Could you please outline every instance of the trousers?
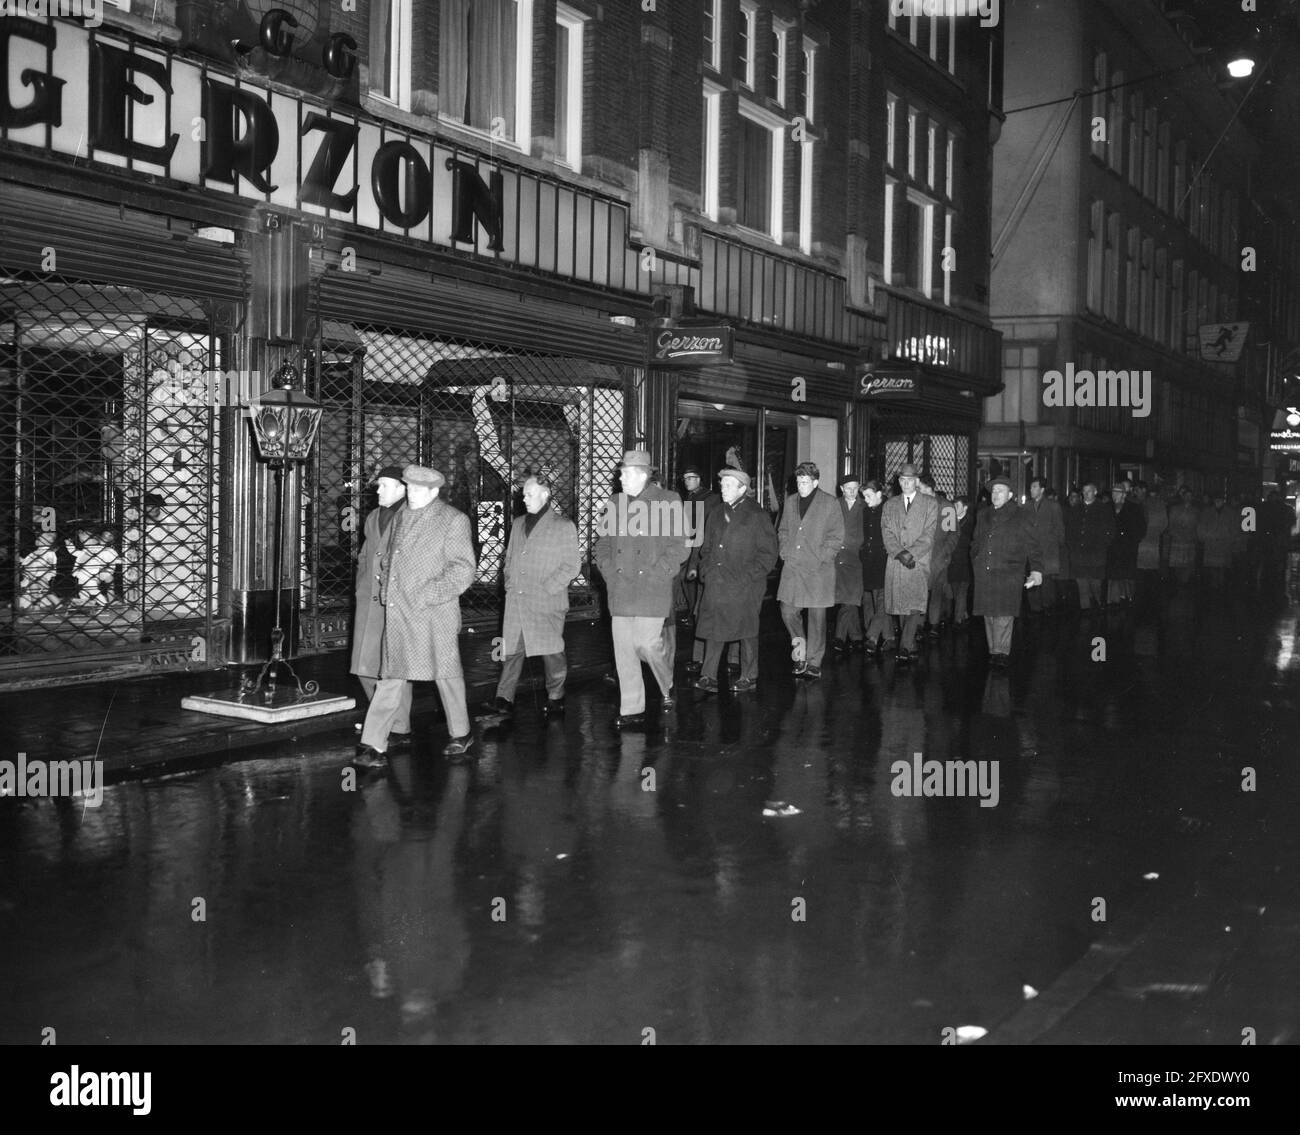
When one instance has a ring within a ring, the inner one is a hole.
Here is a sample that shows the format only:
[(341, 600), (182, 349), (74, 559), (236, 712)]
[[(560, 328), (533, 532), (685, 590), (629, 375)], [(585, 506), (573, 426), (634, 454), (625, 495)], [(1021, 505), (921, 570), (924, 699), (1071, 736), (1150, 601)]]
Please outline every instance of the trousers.
[[(779, 605), (783, 621), (793, 640), (801, 638), (805, 638), (805, 651), (804, 660), (808, 665), (820, 667), (824, 655), (825, 647), (827, 608), (819, 607), (800, 608), (783, 601)], [(805, 637), (803, 614), (803, 610), (807, 610), (807, 632)]]
[(663, 617), (613, 615), (611, 621), (615, 662), (619, 680), (620, 698), (620, 712), (623, 716), (645, 712), (645, 691), (641, 668), (642, 660), (649, 664), (664, 696), (668, 696), (672, 688), (672, 673), (665, 648), (665, 630)]
[[(758, 673), (758, 636), (739, 640), (740, 661), (741, 671), (740, 677), (752, 681), (757, 681)], [(717, 679), (720, 665), (727, 643), (719, 639), (705, 640), (705, 649), (701, 676)], [(725, 678), (720, 680), (720, 685), (726, 682)]]
[[(526, 655), (520, 649), (503, 657), (501, 674), (495, 696), (512, 703), (524, 668)], [(567, 661), (565, 652), (541, 655), (548, 699), (557, 700), (563, 698), (567, 671)]]
[(1011, 645), (1015, 616), (984, 616), (987, 642), (991, 654), (1010, 655)]
[[(401, 697), (391, 725), (391, 731), (405, 734), (411, 731), (410, 715), (413, 688), (411, 683), (404, 682)], [(361, 684), (368, 702), (373, 701), (379, 679), (373, 677), (358, 675), (358, 679)]]
[[(409, 721), (410, 681), (398, 678), (385, 678), (378, 681), (374, 696), (368, 707), (360, 743), (370, 746), (381, 753), (386, 751), (388, 738), (399, 718), (402, 701), (406, 700)], [(437, 680), (437, 685), (447, 720), (450, 734), (454, 737), (464, 736), (470, 732), (465, 683), (463, 677)]]

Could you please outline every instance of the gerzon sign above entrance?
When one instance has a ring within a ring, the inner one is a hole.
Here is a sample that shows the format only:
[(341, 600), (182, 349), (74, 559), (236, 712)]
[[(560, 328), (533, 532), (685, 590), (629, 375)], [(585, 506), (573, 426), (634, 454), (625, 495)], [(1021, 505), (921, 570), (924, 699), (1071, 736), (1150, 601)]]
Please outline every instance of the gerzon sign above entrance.
[(5, 140), (81, 161), (91, 160), (140, 174), (452, 248), (492, 254), (497, 259), (603, 285), (641, 287), (635, 251), (628, 248), (625, 204), (550, 181), (439, 139), (340, 111), (337, 107), (243, 82), (159, 48), (127, 43), (72, 23), (9, 17), (0, 21), (0, 132)]

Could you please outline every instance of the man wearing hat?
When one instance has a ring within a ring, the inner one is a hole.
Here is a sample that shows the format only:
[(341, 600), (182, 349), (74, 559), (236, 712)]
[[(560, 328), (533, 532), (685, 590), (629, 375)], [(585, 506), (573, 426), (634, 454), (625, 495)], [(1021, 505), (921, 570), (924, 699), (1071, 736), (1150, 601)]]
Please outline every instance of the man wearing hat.
[(402, 471), (407, 487), (406, 507), (396, 517), (387, 560), (381, 575), (381, 601), (386, 607), (380, 678), (365, 721), (359, 755), (372, 761), (388, 751), (389, 735), (399, 714), (405, 685), (412, 681), (436, 681), (452, 737), (442, 753), (459, 758), (473, 745), (457, 638), (461, 623), (459, 597), (472, 584), (477, 566), (467, 516), (436, 498), (446, 479), (437, 470), (410, 464)]
[[(820, 678), (825, 641), (827, 609), (835, 605), (836, 581), (836, 557), (844, 542), (844, 527), (839, 505), (834, 497), (818, 488), (820, 474), (815, 462), (801, 462), (795, 469), (796, 493), (787, 497), (778, 532), (779, 549), (783, 564), (778, 594), (782, 619), (795, 645), (793, 671), (796, 676), (812, 679)], [(806, 636), (804, 626), (804, 610), (808, 613)]]
[(665, 649), (664, 621), (672, 618), (672, 591), (674, 578), (691, 550), (680, 496), (649, 481), (652, 468), (648, 451), (625, 451), (620, 470), (622, 490), (607, 501), (597, 522), (598, 537), (594, 549), (595, 561), (605, 581), (612, 620), (612, 634), (620, 694), (620, 713), (615, 723), (618, 728), (638, 728), (647, 725), (645, 691), (640, 662), (648, 662), (659, 685), (664, 705), (672, 705), (672, 666)]
[(741, 673), (729, 686), (738, 693), (756, 689), (758, 673), (759, 617), (769, 574), (778, 559), (777, 539), (768, 514), (748, 493), (751, 477), (741, 469), (725, 468), (720, 471), (721, 503), (709, 512), (700, 545), (691, 551), (690, 566), (702, 584), (696, 632), (705, 645), (702, 671), (695, 688), (714, 693), (719, 689), (718, 672), (726, 644), (739, 641)]
[[(363, 540), (358, 557), (355, 590), (356, 602), (350, 672), (358, 676), (368, 702), (373, 700), (380, 671), (381, 653), (385, 621), (385, 609), (381, 601), (381, 577), (391, 541), (394, 520), (402, 507), (406, 493), (401, 466), (388, 465), (381, 468), (377, 476), (378, 506), (367, 515), (363, 528)], [(411, 685), (403, 682), (402, 697), (392, 724), (388, 741), (388, 752), (410, 743)], [(382, 759), (367, 755), (358, 759), (359, 763), (382, 763)]]
[[(991, 665), (1000, 669), (1008, 664), (1015, 618), (1019, 615), (1023, 589), (1042, 585), (1043, 532), (1033, 524), (1026, 510), (1012, 500), (1013, 490), (1009, 479), (999, 476), (989, 482), (990, 506), (978, 512), (971, 548), (971, 557), (974, 579), (974, 615), (984, 617)], [(1029, 569), (1028, 578), (1025, 573), (1027, 562)]]
[[(703, 527), (708, 514), (722, 502), (717, 493), (707, 491), (703, 484), (699, 466), (689, 465), (683, 470), (682, 478), (685, 491), (682, 496), (684, 515), (689, 533), (696, 544), (703, 531)], [(682, 625), (695, 627), (701, 589), (697, 576), (690, 573), (690, 559), (679, 570), (674, 582), (674, 605), (678, 620)], [(691, 661), (687, 665), (687, 673), (699, 673), (704, 656), (704, 641), (695, 635)], [(670, 625), (666, 633), (671, 637), (670, 660), (675, 654), (675, 629)]]
[(845, 537), (835, 559), (835, 599), (838, 609), (833, 644), (837, 653), (844, 653), (854, 644), (860, 647), (863, 641), (860, 608), (863, 597), (863, 569), (860, 555), (864, 537), (864, 520), (866, 505), (859, 495), (860, 479), (856, 473), (850, 472), (840, 477), (839, 486), (842, 495), (839, 502)]
[(900, 493), (884, 503), (881, 518), (881, 532), (887, 556), (884, 596), (886, 614), (901, 616), (903, 625), (897, 658), (900, 663), (909, 663), (917, 657), (916, 636), (928, 606), (930, 558), (939, 518), (939, 509), (935, 498), (919, 492), (919, 480), (915, 466), (907, 462), (900, 470), (898, 476)]

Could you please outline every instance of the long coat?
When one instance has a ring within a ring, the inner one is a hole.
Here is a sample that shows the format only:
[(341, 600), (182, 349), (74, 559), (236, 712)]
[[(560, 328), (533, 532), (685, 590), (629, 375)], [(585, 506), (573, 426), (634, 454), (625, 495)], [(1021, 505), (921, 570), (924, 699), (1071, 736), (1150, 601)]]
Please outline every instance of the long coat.
[(459, 597), (473, 582), (477, 565), (471, 541), (468, 516), (436, 498), (421, 509), (412, 509), (408, 504), (396, 517), (382, 587), (385, 614), (382, 677), (425, 681), (463, 676), (457, 638), (461, 625)]
[(863, 518), (863, 543), (859, 553), (862, 566), (864, 592), (882, 590), (884, 586), (885, 574), (888, 557), (885, 550), (881, 528), (883, 501), (878, 506), (866, 508)]
[(1064, 519), (1060, 502), (1044, 498), (1040, 502), (1031, 502), (1024, 506), (1029, 524), (1035, 529), (1044, 564), (1043, 575), (1060, 575), (1062, 567), (1062, 556), (1065, 533)]
[[(889, 499), (883, 506), (881, 527), (887, 555), (884, 595), (885, 611), (889, 614), (925, 613), (928, 603), (930, 556), (938, 524), (938, 505), (935, 498), (917, 491), (910, 508), (905, 508), (905, 497), (901, 494)], [(910, 570), (895, 558), (903, 549), (911, 552), (916, 564)]]
[(375, 678), (380, 676), (385, 613), (381, 600), (383, 566), (388, 553), (397, 518), (404, 505), (399, 502), (381, 534), (380, 520), (385, 511), (383, 506), (373, 509), (367, 516), (363, 526), (363, 541), (358, 557), (355, 581), (355, 613), (350, 672), (360, 676)]
[(798, 494), (787, 496), (778, 531), (779, 553), (784, 561), (778, 591), (778, 600), (800, 608), (828, 608), (836, 604), (836, 558), (844, 540), (844, 529), (841, 511), (836, 499), (820, 489), (814, 489), (806, 516), (800, 517)]
[(1189, 501), (1172, 506), (1168, 511), (1169, 568), (1189, 568), (1196, 566), (1197, 540), (1197, 531), (1199, 519), (1199, 510), (1193, 502)]
[(842, 497), (838, 500), (844, 531), (843, 542), (835, 557), (835, 600), (836, 604), (860, 605), (862, 601), (863, 587), (862, 563), (860, 553), (864, 537), (863, 521), (867, 507), (865, 501), (859, 496), (850, 510), (846, 500)]
[(942, 586), (947, 577), (947, 571), (958, 540), (957, 522), (955, 506), (944, 494), (938, 493), (935, 498), (939, 511), (939, 517), (931, 553), (929, 572), (931, 591), (937, 586)]
[(621, 492), (608, 499), (597, 521), (598, 538), (593, 549), (596, 563), (606, 584), (611, 615), (668, 618), (672, 613), (672, 589), (675, 576), (692, 549), (679, 494), (649, 482), (635, 498)]
[(752, 497), (743, 497), (734, 508), (724, 503), (711, 510), (706, 521), (701, 546), (693, 552), (691, 562), (697, 571), (703, 588), (696, 626), (697, 638), (730, 642), (759, 635), (759, 618), (769, 575), (778, 558), (777, 538), (768, 514)]
[(1113, 507), (1110, 501), (1097, 497), (1091, 505), (1083, 503), (1065, 513), (1066, 537), (1072, 579), (1100, 579), (1106, 576), (1107, 551), (1114, 538), (1116, 530)]
[(1211, 507), (1205, 509), (1200, 512), (1197, 528), (1197, 539), (1203, 546), (1203, 566), (1221, 568), (1230, 566), (1233, 547), (1241, 528), (1241, 511), (1226, 504), (1221, 510)]
[(1025, 508), (1009, 500), (1000, 508), (990, 506), (980, 511), (976, 520), (971, 552), (974, 580), (974, 597), (973, 614), (977, 616), (1016, 616), (1020, 612), (1026, 570), (1042, 572), (1044, 560), (1039, 529), (1032, 524)]
[(1143, 503), (1147, 523), (1145, 532), (1138, 546), (1137, 566), (1139, 570), (1156, 570), (1160, 568), (1161, 552), (1161, 542), (1168, 527), (1168, 510), (1164, 501), (1157, 496), (1151, 494)]
[(514, 519), (506, 550), (504, 569), (506, 599), (502, 634), (505, 651), (513, 651), (522, 634), (525, 656), (556, 654), (564, 650), (563, 630), (569, 603), (569, 583), (578, 575), (580, 564), (577, 532), (575, 524), (548, 507), (542, 513), (531, 534), (527, 533), (525, 516)]
[(1136, 580), (1138, 551), (1142, 539), (1145, 534), (1147, 521), (1144, 510), (1137, 502), (1126, 500), (1119, 510), (1114, 512), (1116, 534), (1107, 552), (1107, 577), (1116, 580)]

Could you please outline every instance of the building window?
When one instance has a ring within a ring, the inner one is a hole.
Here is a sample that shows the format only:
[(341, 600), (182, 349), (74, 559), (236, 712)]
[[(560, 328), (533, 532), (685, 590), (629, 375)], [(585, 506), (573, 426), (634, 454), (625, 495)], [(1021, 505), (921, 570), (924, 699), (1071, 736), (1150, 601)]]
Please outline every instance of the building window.
[(955, 170), (955, 138), (950, 132), (947, 136), (945, 168), (945, 195), (950, 201), (955, 200), (954, 192)]
[(947, 266), (947, 251), (954, 248), (953, 241), (953, 233), (954, 213), (950, 210), (946, 210), (944, 216), (944, 240), (943, 247), (940, 251), (943, 280), (942, 287), (942, 300), (945, 306), (951, 306), (952, 294), (952, 277), (956, 268)]
[(1086, 287), (1086, 305), (1088, 310), (1098, 314), (1103, 314), (1104, 249), (1105, 239), (1105, 217), (1104, 202), (1094, 200), (1090, 212), (1090, 226), (1088, 242), (1087, 276)]
[(1112, 74), (1108, 96), (1109, 112), (1107, 126), (1107, 161), (1111, 169), (1122, 174), (1123, 170), (1123, 147), (1125, 118), (1124, 79), (1124, 72), (1117, 70)]
[(914, 179), (916, 175), (917, 133), (919, 113), (913, 108), (908, 106), (908, 134), (907, 173), (908, 177)]
[(1119, 322), (1120, 257), (1119, 252), (1120, 230), (1120, 216), (1116, 213), (1110, 213), (1106, 220), (1104, 251), (1104, 280), (1103, 313), (1104, 317), (1114, 322)]
[(556, 4), (556, 109), (555, 132), (557, 158), (574, 169), (581, 169), (582, 146), (583, 94), (582, 86), (583, 66), (584, 18), (581, 13), (563, 4)]
[(807, 122), (816, 122), (815, 106), (816, 96), (816, 46), (810, 39), (803, 39), (800, 78), (800, 109)]
[(389, 102), (402, 109), (409, 110), (411, 103), (411, 38), (412, 0), (373, 0), (370, 10), (369, 83), (371, 95)]
[(915, 14), (905, 14), (898, 10), (897, 0), (889, 0), (888, 15), (888, 27), (899, 34), (904, 34), (899, 28), (900, 17), (906, 21), (906, 39), (915, 47), (951, 73), (955, 73), (956, 41), (956, 17), (924, 14), (926, 9), (939, 8), (939, 4), (927, 5), (916, 3), (900, 6), (911, 9)]
[(906, 190), (901, 203), (902, 207), (897, 222), (897, 267), (901, 277), (896, 281), (904, 286), (918, 291), (928, 299), (933, 295), (933, 271), (935, 256), (935, 203), (914, 190)]
[(739, 8), (737, 28), (737, 61), (738, 77), (743, 84), (752, 90), (755, 85), (756, 55), (757, 7), (743, 0)]
[(1141, 239), (1140, 230), (1135, 227), (1130, 227), (1127, 232), (1125, 283), (1125, 326), (1131, 330), (1137, 331), (1139, 327), (1139, 263)]
[(1142, 186), (1143, 149), (1143, 124), (1145, 115), (1143, 95), (1139, 92), (1133, 92), (1129, 101), (1127, 122), (1128, 144), (1128, 163), (1127, 174), (1130, 185), (1140, 191)]
[(1095, 126), (1097, 118), (1105, 123), (1107, 115), (1107, 93), (1105, 89), (1107, 85), (1106, 73), (1107, 63), (1105, 53), (1099, 52), (1094, 55), (1093, 72), (1092, 121), (1089, 125), (1092, 155), (1104, 163), (1107, 159), (1107, 143), (1105, 137), (1098, 138)]
[(1167, 343), (1168, 333), (1168, 304), (1167, 251), (1163, 249), (1156, 251), (1154, 263), (1154, 307), (1152, 337), (1161, 344)]
[(1142, 192), (1147, 199), (1154, 201), (1156, 193), (1156, 174), (1157, 152), (1156, 147), (1157, 125), (1157, 112), (1155, 108), (1148, 108), (1144, 113), (1143, 142)]
[(737, 196), (736, 203), (738, 224), (759, 232), (778, 242), (782, 240), (783, 222), (783, 123), (778, 117), (741, 103), (737, 123)]
[(704, 58), (708, 66), (716, 72), (721, 70), (721, 28), (720, 7), (723, 0), (704, 0)]
[(702, 198), (702, 211), (710, 220), (717, 221), (719, 216), (719, 192), (721, 99), (723, 88), (705, 79), (703, 102), (703, 125), (704, 159), (702, 166), (703, 183), (701, 188)]
[(1170, 320), (1168, 344), (1172, 350), (1182, 351), (1182, 337), (1185, 316), (1184, 265), (1183, 260), (1174, 260), (1172, 269)]
[(1197, 304), (1198, 290), (1200, 286), (1200, 281), (1198, 271), (1193, 269), (1188, 272), (1187, 290), (1185, 300), (1185, 310), (1182, 317), (1184, 341), (1182, 350), (1186, 353), (1190, 350), (1189, 344), (1196, 342), (1198, 337)]
[(1187, 166), (1188, 160), (1187, 145), (1185, 141), (1178, 141), (1175, 146), (1174, 177), (1173, 186), (1174, 194), (1172, 206), (1172, 210), (1175, 217), (1180, 220), (1185, 219), (1185, 199), (1187, 191)]
[(1159, 208), (1165, 211), (1170, 209), (1169, 195), (1170, 181), (1170, 127), (1168, 123), (1161, 123), (1158, 130), (1158, 148), (1157, 171), (1156, 202)]
[(785, 106), (787, 98), (786, 72), (787, 68), (787, 42), (790, 25), (774, 18), (772, 22), (770, 61), (770, 88), (772, 96), (777, 105)]
[(936, 166), (937, 137), (938, 128), (932, 119), (928, 124), (927, 131), (927, 176), (926, 185), (932, 189), (936, 187), (938, 172)]
[(812, 254), (812, 213), (814, 174), (814, 158), (815, 142), (805, 141), (800, 144), (799, 217), (799, 240), (800, 250), (806, 254)]
[(439, 72), (441, 117), (522, 148), (527, 146), (530, 125), (532, 0), (440, 0)]
[(1139, 300), (1139, 329), (1141, 334), (1149, 338), (1153, 336), (1154, 315), (1153, 311), (1154, 293), (1154, 241), (1147, 237), (1141, 244), (1141, 258), (1139, 272), (1140, 295)]
[(888, 168), (896, 168), (897, 164), (896, 153), (896, 138), (899, 100), (894, 94), (887, 94), (886, 139), (885, 161)]

